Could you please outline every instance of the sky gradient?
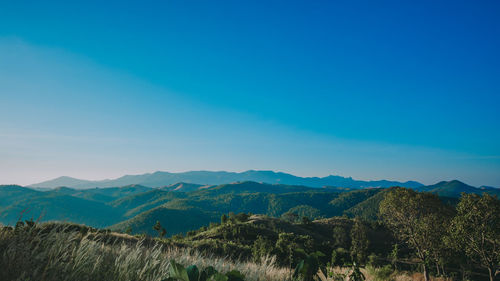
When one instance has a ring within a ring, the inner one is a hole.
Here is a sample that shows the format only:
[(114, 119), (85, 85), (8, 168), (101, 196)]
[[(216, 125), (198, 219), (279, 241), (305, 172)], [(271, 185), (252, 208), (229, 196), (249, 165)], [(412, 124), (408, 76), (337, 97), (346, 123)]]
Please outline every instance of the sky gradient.
[(251, 169), (265, 169), (287, 172), (302, 176), (324, 176), (332, 174), (364, 179), (416, 180), (429, 184), (442, 180), (458, 179), (470, 184), (500, 186), (500, 1), (315, 1), (141, 1), (69, 1), (1, 1), (0, 6), (0, 183), (29, 184), (63, 175), (89, 179), (100, 179), (156, 171), (217, 170), (240, 171)]

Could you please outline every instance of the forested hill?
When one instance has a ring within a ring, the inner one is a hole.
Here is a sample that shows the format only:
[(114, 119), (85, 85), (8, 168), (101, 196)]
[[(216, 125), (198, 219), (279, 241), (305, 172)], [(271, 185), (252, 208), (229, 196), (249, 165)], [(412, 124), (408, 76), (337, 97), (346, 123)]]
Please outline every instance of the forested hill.
[[(339, 188), (313, 188), (299, 185), (267, 184), (247, 181), (238, 183), (217, 185), (201, 185), (182, 183), (156, 188), (152, 188), (140, 185), (131, 185), (120, 187), (87, 189), (83, 190), (64, 187), (43, 191), (13, 185), (0, 187), (0, 223), (12, 225), (20, 218), (47, 221), (69, 221), (97, 227), (111, 227), (118, 230), (128, 229), (135, 233), (154, 233), (151, 227), (160, 217), (168, 230), (168, 236), (189, 231), (219, 220), (221, 213), (252, 213), (284, 218), (290, 221), (296, 221), (304, 217), (311, 219), (326, 218), (336, 216), (361, 217), (368, 220), (377, 220), (380, 203), (383, 199), (387, 189), (375, 188), (359, 189)], [(423, 188), (422, 190), (436, 193), (448, 202), (455, 203), (460, 192), (479, 193), (486, 192), (498, 195), (498, 189), (481, 189), (467, 186), (467, 190), (459, 187), (465, 184), (453, 181)]]

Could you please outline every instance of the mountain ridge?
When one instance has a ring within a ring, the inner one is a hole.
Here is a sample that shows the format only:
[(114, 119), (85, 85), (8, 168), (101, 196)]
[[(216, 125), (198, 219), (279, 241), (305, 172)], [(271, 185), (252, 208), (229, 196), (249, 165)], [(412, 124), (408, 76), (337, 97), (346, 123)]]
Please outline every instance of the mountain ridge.
[(337, 187), (358, 188), (399, 186), (411, 188), (417, 188), (425, 185), (415, 181), (408, 181), (404, 182), (385, 180), (356, 180), (350, 177), (344, 177), (335, 175), (331, 175), (323, 177), (301, 177), (286, 173), (261, 170), (250, 170), (242, 172), (212, 171), (193, 171), (174, 173), (159, 171), (136, 175), (127, 175), (114, 179), (109, 179), (93, 181), (73, 178), (65, 176), (42, 182), (29, 185), (29, 187), (46, 188), (54, 188), (62, 186), (79, 189), (113, 187), (137, 184), (149, 187), (164, 187), (178, 183), (208, 185), (215, 185), (226, 184), (236, 182), (249, 181), (262, 182), (272, 184), (298, 185), (314, 187)]
[(414, 189), (422, 192), (428, 192), (437, 194), (441, 196), (450, 197), (459, 197), (461, 193), (468, 193), (481, 194), (484, 192), (500, 195), (500, 189), (489, 187), (485, 188), (484, 186), (479, 187), (475, 187), (462, 182), (458, 180), (452, 180), (448, 181), (442, 181), (432, 185), (424, 186)]

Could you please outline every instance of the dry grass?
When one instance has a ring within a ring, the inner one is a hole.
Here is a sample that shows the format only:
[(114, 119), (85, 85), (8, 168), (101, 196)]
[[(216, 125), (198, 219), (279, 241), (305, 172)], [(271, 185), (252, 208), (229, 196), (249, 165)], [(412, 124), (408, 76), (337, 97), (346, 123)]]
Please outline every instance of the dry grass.
[[(200, 268), (212, 266), (218, 271), (223, 273), (236, 269), (246, 276), (246, 280), (264, 281), (290, 280), (291, 270), (278, 267), (273, 257), (264, 258), (260, 263), (246, 262), (212, 256), (207, 256), (185, 248), (172, 247), (152, 239), (139, 239), (133, 236), (89, 228), (81, 225), (56, 223), (44, 223), (31, 227), (26, 226), (14, 228), (0, 226), (0, 280), (11, 281), (40, 280), (47, 281), (80, 280), (84, 281), (88, 280), (125, 281), (131, 280), (160, 281), (169, 277), (169, 261), (173, 259), (177, 262), (186, 266), (195, 264)], [(396, 273), (391, 275), (389, 280), (398, 281), (416, 281), (423, 280), (422, 273)], [(378, 281), (374, 274), (375, 270), (361, 269), (367, 281)], [(344, 268), (337, 267), (329, 270), (338, 273), (347, 274), (351, 268)], [(434, 281), (448, 281), (442, 278), (430, 278)]]
[(289, 270), (276, 267), (273, 258), (264, 259), (261, 264), (246, 262), (238, 262), (222, 258), (204, 256), (198, 253), (184, 249), (168, 247), (155, 241), (140, 240), (128, 235), (118, 235), (90, 229), (81, 226), (66, 224), (47, 223), (31, 227), (20, 227), (16, 229), (0, 227), (0, 280), (104, 280), (108, 281), (117, 280), (123, 281), (130, 280), (160, 281), (168, 277), (169, 261), (173, 259), (184, 265), (190, 265), (194, 264), (200, 267), (213, 266), (220, 272), (225, 272), (236, 269), (245, 275), (247, 280), (284, 280), (290, 274)]
[[(393, 281), (423, 281), (425, 280), (423, 274), (421, 273), (401, 273), (394, 277)], [(430, 277), (430, 281), (449, 281), (453, 280), (451, 278), (437, 277)]]
[[(364, 275), (367, 281), (424, 281), (424, 277), (422, 273), (417, 273), (399, 272), (395, 271), (388, 279), (377, 279), (374, 271), (378, 269), (368, 268), (361, 268), (360, 270)], [(351, 272), (351, 268), (335, 267), (328, 270), (337, 274), (347, 275)], [(430, 277), (430, 281), (451, 281), (451, 278), (437, 277)]]

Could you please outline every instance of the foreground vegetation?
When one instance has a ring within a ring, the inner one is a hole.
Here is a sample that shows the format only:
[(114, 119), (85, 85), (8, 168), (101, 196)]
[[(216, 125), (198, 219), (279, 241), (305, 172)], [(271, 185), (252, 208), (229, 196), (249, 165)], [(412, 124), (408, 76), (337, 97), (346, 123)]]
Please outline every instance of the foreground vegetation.
[(35, 224), (29, 223), (18, 223), (16, 227), (0, 227), (0, 280), (118, 280), (122, 281), (131, 280), (142, 280), (161, 281), (173, 276), (171, 268), (174, 262), (184, 265), (195, 265), (199, 268), (207, 268), (211, 266), (215, 270), (229, 277), (229, 281), (239, 281), (236, 277), (240, 274), (245, 276), (246, 280), (281, 280), (283, 276), (289, 276), (289, 271), (275, 266), (273, 258), (262, 259), (259, 264), (203, 255), (189, 249), (172, 247), (160, 242), (150, 239), (139, 239), (135, 237), (87, 227), (79, 225), (53, 223)]
[[(361, 190), (341, 193), (322, 192), (307, 192), (290, 193), (284, 190), (279, 194), (247, 193), (228, 193), (227, 186), (219, 189), (198, 191), (195, 195), (180, 194), (186, 200), (174, 199), (168, 203), (196, 202), (207, 208), (220, 208), (238, 203), (239, 208), (270, 208), (280, 216), (257, 215), (230, 212), (219, 216), (218, 221), (183, 234), (167, 235), (171, 230), (168, 220), (179, 221), (184, 213), (171, 212), (169, 216), (161, 216), (155, 211), (149, 213), (147, 220), (136, 222), (143, 229), (148, 222), (149, 232), (139, 233), (132, 231), (130, 225), (120, 233), (68, 223), (36, 223), (31, 220), (0, 228), (0, 267), (0, 280), (165, 280), (200, 281), (283, 280), (324, 281), (347, 280), (468, 280), (497, 280), (500, 272), (500, 200), (488, 194), (464, 194), (458, 199), (438, 197), (434, 194), (401, 188)], [(342, 210), (344, 215), (321, 219), (325, 210), (337, 214)], [(249, 189), (261, 186), (250, 184), (242, 187)], [(363, 214), (353, 218), (347, 214)], [(209, 198), (218, 199), (209, 205)], [(163, 206), (153, 210), (162, 210)]]
[[(278, 265), (294, 269), (304, 261), (310, 261), (314, 268), (322, 268), (326, 275), (328, 267), (351, 267), (356, 264), (364, 268), (383, 269), (389, 277), (396, 271), (422, 272), (422, 280), (430, 280), (432, 276), (444, 277), (456, 280), (496, 280), (500, 271), (500, 201), (495, 197), (488, 194), (463, 194), (458, 202), (444, 201), (434, 194), (417, 192), (402, 188), (393, 188), (384, 192), (377, 215), (379, 220), (370, 222), (357, 218), (337, 217), (312, 221), (305, 217), (298, 220), (294, 217), (278, 219), (264, 216), (231, 213), (221, 217), (221, 222), (217, 224), (213, 223), (210, 227), (188, 232), (186, 236), (179, 235), (161, 240), (220, 255), (229, 255), (234, 258), (257, 261), (264, 256), (276, 256)], [(159, 221), (153, 227), (160, 237), (164, 231)]]
[[(143, 238), (92, 228), (86, 226), (66, 223), (46, 223), (38, 224), (29, 221), (18, 224), (14, 227), (0, 227), (0, 280), (50, 280), (159, 280), (202, 281), (287, 280), (309, 280), (311, 269), (308, 262), (293, 270), (277, 265), (275, 258), (269, 256), (263, 257), (257, 262), (228, 258), (223, 258), (187, 248), (177, 247), (158, 239)], [(415, 274), (408, 274), (391, 270), (370, 267), (364, 268), (329, 267), (316, 272), (312, 275), (317, 280), (327, 281), (346, 280), (362, 280), (354, 278), (360, 274), (367, 280), (389, 280), (384, 278), (390, 276), (392, 280), (404, 281), (417, 280), (422, 276)]]

